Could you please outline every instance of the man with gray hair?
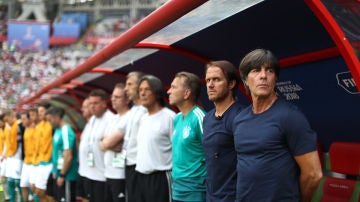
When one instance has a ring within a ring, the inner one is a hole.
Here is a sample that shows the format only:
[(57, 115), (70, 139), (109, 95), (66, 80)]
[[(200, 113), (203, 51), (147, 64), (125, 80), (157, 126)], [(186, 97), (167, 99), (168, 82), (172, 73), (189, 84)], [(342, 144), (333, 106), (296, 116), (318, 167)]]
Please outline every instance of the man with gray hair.
[(137, 194), (138, 194), (136, 190), (137, 184), (137, 174), (135, 171), (136, 162), (137, 154), (137, 140), (138, 130), (140, 122), (140, 118), (145, 114), (147, 110), (141, 105), (138, 92), (138, 88), (140, 80), (144, 73), (137, 71), (128, 73), (124, 90), (128, 98), (132, 103), (133, 105), (129, 112), (129, 118), (125, 133), (123, 146), (121, 154), (122, 157), (125, 158), (125, 176), (126, 196), (127, 202), (135, 202)]
[(252, 104), (240, 112), (235, 118), (233, 122), (234, 130), (234, 143), (237, 154), (237, 190), (236, 201), (311, 201), (313, 195), (322, 177), (322, 172), (319, 157), (317, 150), (317, 135), (312, 129), (304, 114), (295, 106), (279, 97), (275, 89), (280, 72), (280, 68), (278, 60), (271, 51), (264, 49), (257, 49), (248, 53), (242, 60), (239, 66), (241, 77), (246, 88), (252, 99)]
[(139, 95), (141, 104), (147, 109), (147, 113), (141, 117), (137, 140), (138, 145), (138, 149), (135, 169), (138, 174), (137, 178), (137, 201), (146, 202), (150, 202), (154, 201), (159, 202), (168, 202), (172, 201), (171, 192), (171, 182), (172, 154), (172, 144), (173, 124), (175, 113), (171, 110), (165, 107), (165, 102), (164, 98), (165, 92), (160, 79), (152, 75), (147, 75), (142, 77), (139, 86)]

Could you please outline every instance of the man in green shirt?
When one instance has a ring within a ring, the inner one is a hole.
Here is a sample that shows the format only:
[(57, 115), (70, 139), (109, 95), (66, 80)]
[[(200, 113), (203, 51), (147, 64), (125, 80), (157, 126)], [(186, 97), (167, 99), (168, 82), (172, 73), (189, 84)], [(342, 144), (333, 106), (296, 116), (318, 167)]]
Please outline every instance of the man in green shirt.
[(76, 182), (78, 175), (78, 169), (76, 145), (76, 136), (73, 130), (63, 119), (65, 113), (64, 109), (56, 107), (52, 107), (47, 111), (47, 115), (49, 115), (49, 119), (54, 129), (54, 133), (52, 141), (52, 161), (53, 165), (52, 172), (52, 176), (54, 180), (53, 189), (54, 198), (58, 201), (76, 202)]
[(196, 103), (200, 94), (201, 84), (199, 77), (194, 74), (187, 72), (180, 72), (175, 75), (175, 77), (168, 92), (169, 96), (169, 103), (176, 106), (180, 111), (176, 116), (174, 120), (174, 130), (172, 142), (172, 181), (172, 196), (174, 201), (206, 201), (205, 180), (206, 175), (205, 158), (202, 142), (203, 127), (202, 127), (205, 111), (199, 107)]

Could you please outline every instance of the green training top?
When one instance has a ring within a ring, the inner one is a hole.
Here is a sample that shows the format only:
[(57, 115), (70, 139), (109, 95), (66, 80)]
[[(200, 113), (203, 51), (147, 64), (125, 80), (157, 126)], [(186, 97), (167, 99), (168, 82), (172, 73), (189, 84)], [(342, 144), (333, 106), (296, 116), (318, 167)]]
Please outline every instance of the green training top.
[(62, 165), (63, 153), (64, 150), (68, 149), (72, 149), (72, 159), (70, 167), (65, 175), (65, 180), (69, 181), (73, 181), (77, 180), (78, 174), (78, 160), (76, 148), (76, 137), (75, 133), (72, 128), (68, 125), (64, 125), (63, 127), (55, 129), (54, 134), (52, 141), (52, 161), (53, 165), (52, 172), (57, 178), (59, 176)]

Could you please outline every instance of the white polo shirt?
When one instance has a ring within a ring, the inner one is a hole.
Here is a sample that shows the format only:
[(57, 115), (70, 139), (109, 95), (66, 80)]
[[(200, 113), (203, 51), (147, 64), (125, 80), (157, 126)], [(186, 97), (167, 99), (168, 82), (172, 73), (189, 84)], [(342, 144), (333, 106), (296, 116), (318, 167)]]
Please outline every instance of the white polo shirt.
[[(79, 161), (80, 165), (79, 172), (80, 175), (89, 179), (97, 181), (105, 181), (106, 179), (104, 173), (105, 169), (104, 160), (104, 152), (101, 151), (99, 147), (99, 142), (102, 138), (105, 133), (106, 129), (111, 125), (114, 117), (114, 115), (111, 111), (107, 110), (106, 111), (101, 118), (97, 118), (94, 114), (90, 119), (86, 126), (82, 135), (79, 147)], [(87, 162), (87, 158), (89, 153), (93, 153), (93, 160), (94, 166), (89, 166)]]
[[(114, 165), (113, 161), (115, 157), (115, 155), (118, 156), (120, 155), (120, 152), (115, 152), (111, 150), (106, 150), (104, 156), (105, 172), (104, 174), (106, 178), (115, 179), (125, 179), (125, 174), (124, 165), (121, 167)], [(130, 111), (129, 111), (122, 115), (116, 114), (111, 125), (104, 136), (105, 137), (112, 134), (115, 130), (121, 131), (125, 133), (126, 129), (126, 126), (128, 122)]]
[(85, 174), (86, 167), (87, 161), (86, 162), (87, 154), (85, 149), (87, 134), (89, 131), (89, 123), (86, 123), (85, 127), (84, 128), (80, 137), (80, 141), (78, 154), (79, 160), (79, 165), (78, 172), (80, 176), (84, 176)]
[(138, 143), (137, 162), (135, 170), (141, 173), (145, 174), (149, 174), (156, 171), (162, 171), (171, 170), (172, 166), (172, 147), (173, 123), (175, 115), (175, 112), (165, 107), (157, 113), (150, 115), (147, 113), (143, 116), (140, 123), (138, 137), (137, 136)]
[(141, 117), (146, 113), (147, 113), (147, 109), (141, 105), (135, 105), (130, 109), (129, 116), (128, 124), (127, 126), (124, 141), (124, 148), (126, 151), (126, 165), (131, 166), (129, 165), (134, 165), (136, 164), (137, 156), (137, 138), (140, 121)]

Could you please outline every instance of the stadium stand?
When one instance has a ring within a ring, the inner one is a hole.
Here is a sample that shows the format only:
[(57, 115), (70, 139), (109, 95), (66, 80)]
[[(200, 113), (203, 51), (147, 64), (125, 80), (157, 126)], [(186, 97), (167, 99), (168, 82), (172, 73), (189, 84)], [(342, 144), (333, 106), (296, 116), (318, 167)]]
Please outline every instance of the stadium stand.
[(0, 64), (0, 77), (3, 82), (1, 83), (0, 108), (5, 109), (12, 108), (20, 98), (30, 96), (44, 86), (55, 79), (55, 78), (60, 76), (68, 70), (71, 69), (80, 63), (91, 54), (86, 48), (76, 47), (77, 48), (69, 47), (64, 47), (62, 48), (55, 48), (40, 52), (21, 51), (11, 52), (2, 51), (0, 54), (1, 59)]
[[(48, 9), (46, 13), (53, 12), (59, 13), (58, 18), (49, 19), (53, 22), (51, 26), (51, 36), (49, 39), (49, 49), (44, 51), (9, 49), (10, 44), (7, 41), (7, 19), (14, 18), (20, 14), (15, 10), (21, 8), (21, 1), (16, 1), (14, 5), (4, 2), (0, 2), (0, 41), (4, 42), (0, 55), (1, 59), (0, 64), (0, 77), (3, 81), (0, 86), (1, 90), (0, 95), (0, 111), (10, 108), (14, 108), (15, 104), (22, 98), (28, 97), (43, 87), (63, 74), (70, 69), (74, 68), (95, 52), (100, 50), (114, 39), (127, 30), (139, 20), (143, 18), (160, 4), (158, 0), (148, 1), (140, 1), (138, 6), (133, 6), (129, 7), (131, 1), (110, 1), (105, 0), (94, 6), (92, 1), (65, 1), (60, 5), (54, 6), (54, 3), (46, 2), (46, 8), (58, 7), (62, 7), (62, 11)], [(117, 4), (115, 11), (121, 11), (121, 16), (113, 14), (117, 12), (107, 12), (107, 7)], [(100, 10), (100, 16), (95, 17), (96, 10)], [(34, 16), (28, 15), (29, 20), (34, 20)], [(70, 28), (71, 32), (65, 31)]]

